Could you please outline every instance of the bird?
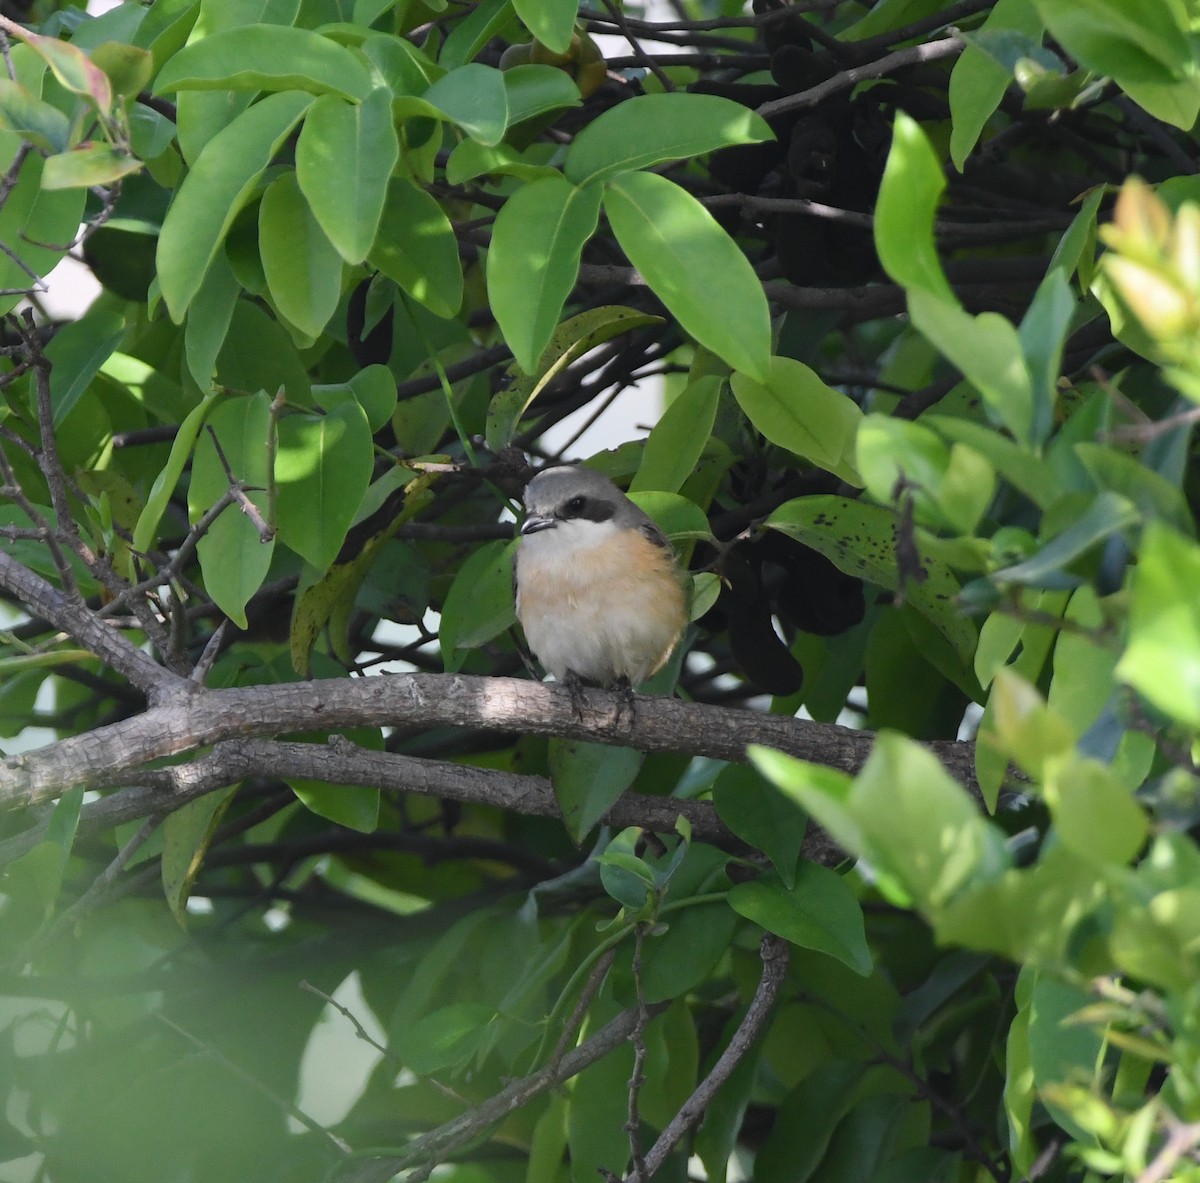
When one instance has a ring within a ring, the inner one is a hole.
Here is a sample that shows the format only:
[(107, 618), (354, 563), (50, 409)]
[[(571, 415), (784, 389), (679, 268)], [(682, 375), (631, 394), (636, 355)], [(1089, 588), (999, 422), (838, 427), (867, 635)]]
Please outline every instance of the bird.
[(558, 682), (566, 684), (579, 711), (583, 682), (625, 690), (632, 705), (632, 690), (662, 667), (676, 646), (687, 623), (687, 599), (674, 551), (662, 530), (607, 477), (597, 471), (573, 465), (558, 465), (541, 470), (528, 482), (522, 498), (526, 512), (519, 531), (513, 578), (517, 616), (535, 658)]

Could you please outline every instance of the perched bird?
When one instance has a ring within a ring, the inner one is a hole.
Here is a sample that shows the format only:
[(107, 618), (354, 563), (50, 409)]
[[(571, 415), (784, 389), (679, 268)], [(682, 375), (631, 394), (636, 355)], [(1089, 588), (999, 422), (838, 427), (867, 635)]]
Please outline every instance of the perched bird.
[(514, 567), (516, 610), (530, 648), (543, 666), (577, 695), (580, 679), (603, 686), (634, 687), (662, 667), (687, 623), (686, 598), (671, 544), (658, 526), (604, 475), (582, 467), (556, 466), (540, 471), (528, 484), (522, 497), (526, 510)]

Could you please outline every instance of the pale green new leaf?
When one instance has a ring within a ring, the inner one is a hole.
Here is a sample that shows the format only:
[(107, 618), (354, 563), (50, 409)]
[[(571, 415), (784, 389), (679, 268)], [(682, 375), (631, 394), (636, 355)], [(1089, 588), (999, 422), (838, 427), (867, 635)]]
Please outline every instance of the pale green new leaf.
[(506, 340), (523, 370), (532, 374), (557, 325), (564, 304), (577, 279), (581, 251), (598, 224), (601, 190), (597, 184), (578, 188), (556, 175), (527, 184), (510, 197), (496, 218), (487, 261), (488, 299)]
[(690, 335), (733, 367), (761, 383), (770, 380), (771, 332), (769, 308), (761, 285), (745, 255), (705, 208), (683, 188), (654, 173), (634, 172), (616, 176), (605, 183), (604, 208), (620, 246), (660, 299)]
[(850, 398), (828, 386), (807, 366), (793, 359), (775, 356), (770, 359), (769, 378), (763, 383), (738, 372), (733, 376), (732, 387), (738, 402), (756, 429), (773, 443), (809, 460), (852, 484), (862, 484), (854, 464), (856, 431), (863, 417), (860, 409)]

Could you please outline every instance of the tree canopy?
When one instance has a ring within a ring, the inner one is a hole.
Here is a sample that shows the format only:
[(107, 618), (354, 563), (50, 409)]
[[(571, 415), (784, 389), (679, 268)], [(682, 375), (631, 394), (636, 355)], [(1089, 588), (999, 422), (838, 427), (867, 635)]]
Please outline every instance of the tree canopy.
[[(1200, 566), (1192, 428), (1200, 414), (1200, 33), (1185, 0), (796, 0), (678, 0), (646, 11), (607, 0), (127, 0), (95, 18), (65, 1), (0, 3), (0, 865), (0, 1177), (46, 1183), (429, 1178), (479, 1183), (756, 1179), (756, 1183), (1167, 1182), (1200, 1178)], [(527, 672), (512, 600), (513, 525), (525, 481), (565, 455), (606, 472), (668, 533), (686, 571), (691, 621), (684, 643), (631, 710), (602, 688), (583, 701)], [(58, 324), (41, 309), (45, 275), (68, 252), (84, 259), (104, 289), (80, 319)], [(650, 429), (591, 456), (575, 441), (631, 390)]]

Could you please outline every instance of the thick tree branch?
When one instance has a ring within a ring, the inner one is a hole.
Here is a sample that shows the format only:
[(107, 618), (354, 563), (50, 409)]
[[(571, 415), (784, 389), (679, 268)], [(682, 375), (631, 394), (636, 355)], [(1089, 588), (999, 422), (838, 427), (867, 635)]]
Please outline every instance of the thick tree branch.
[[(0, 766), (0, 808), (27, 805), (51, 798), (73, 784), (112, 785), (135, 779), (131, 774), (149, 762), (180, 755), (232, 739), (264, 738), (309, 730), (331, 731), (354, 726), (394, 726), (425, 729), (441, 726), (461, 726), (487, 731), (554, 735), (629, 746), (645, 751), (672, 751), (730, 761), (744, 761), (747, 744), (763, 744), (824, 765), (853, 772), (862, 767), (873, 742), (872, 734), (838, 726), (747, 711), (639, 696), (632, 721), (620, 695), (590, 690), (585, 708), (577, 714), (565, 689), (530, 681), (453, 675), (415, 674), (200, 691), (153, 708), (138, 716), (7, 759)], [(942, 742), (929, 745), (963, 785), (973, 786), (973, 747), (967, 743)]]

